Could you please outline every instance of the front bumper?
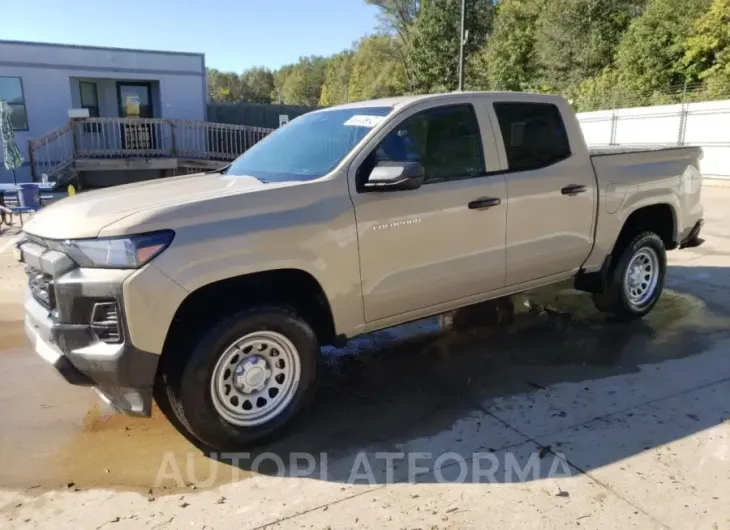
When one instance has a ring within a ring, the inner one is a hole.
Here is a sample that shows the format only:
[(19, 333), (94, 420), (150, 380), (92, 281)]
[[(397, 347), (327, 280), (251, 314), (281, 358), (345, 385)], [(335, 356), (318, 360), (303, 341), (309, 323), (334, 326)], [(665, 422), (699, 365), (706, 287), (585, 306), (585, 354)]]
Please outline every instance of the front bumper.
[[(122, 412), (135, 415), (149, 415), (159, 355), (137, 348), (131, 341), (124, 308), (123, 283), (136, 271), (83, 269), (69, 263), (64, 255), (30, 243), (22, 247), (23, 259), (29, 266), (32, 275), (45, 274), (49, 281), (47, 291), (52, 294), (39, 300), (30, 287), (26, 288), (25, 305), (25, 329), (28, 339), (39, 356), (54, 367), (68, 383), (95, 387), (109, 403)], [(94, 305), (104, 302), (117, 304), (118, 314), (119, 340), (113, 343), (105, 342), (91, 323)]]
[(56, 321), (43, 306), (28, 294), (25, 303), (25, 332), (36, 353), (47, 362), (70, 384), (95, 387), (115, 408), (128, 414), (148, 416), (151, 410), (152, 394), (159, 356), (140, 350), (129, 344), (107, 344), (96, 339), (87, 325), (65, 325)]

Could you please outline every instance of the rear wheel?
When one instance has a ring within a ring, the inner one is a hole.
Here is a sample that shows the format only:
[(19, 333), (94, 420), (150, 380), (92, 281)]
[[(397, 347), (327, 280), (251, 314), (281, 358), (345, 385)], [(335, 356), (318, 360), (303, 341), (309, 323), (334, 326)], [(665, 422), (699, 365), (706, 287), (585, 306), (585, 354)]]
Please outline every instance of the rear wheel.
[(621, 320), (627, 321), (641, 318), (649, 312), (657, 302), (663, 290), (666, 270), (666, 253), (664, 245), (660, 237), (654, 233), (646, 231), (638, 234), (617, 254), (617, 260), (609, 273), (604, 292), (593, 295), (594, 306), (601, 311), (609, 313)]
[(183, 366), (170, 371), (168, 394), (173, 411), (183, 425), (193, 436), (214, 449), (233, 449), (255, 444), (278, 435), (312, 399), (315, 388), (317, 360), (319, 348), (315, 335), (310, 326), (293, 312), (283, 308), (257, 308), (242, 312), (224, 319), (202, 336)]

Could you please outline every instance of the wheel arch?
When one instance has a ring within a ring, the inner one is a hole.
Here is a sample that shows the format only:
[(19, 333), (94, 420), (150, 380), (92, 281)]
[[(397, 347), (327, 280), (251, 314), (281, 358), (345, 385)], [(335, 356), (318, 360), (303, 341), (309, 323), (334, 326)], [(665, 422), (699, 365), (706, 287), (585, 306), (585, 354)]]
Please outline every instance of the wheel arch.
[(165, 339), (160, 364), (163, 365), (171, 359), (177, 357), (173, 352), (186, 348), (183, 344), (186, 338), (199, 336), (202, 331), (226, 315), (239, 310), (260, 305), (277, 305), (289, 307), (307, 322), (312, 328), (321, 344), (330, 344), (336, 340), (335, 326), (332, 309), (322, 286), (310, 273), (301, 269), (277, 269), (245, 274), (212, 282), (202, 286), (189, 293), (178, 307), (173, 318)]
[(678, 247), (677, 234), (678, 223), (676, 210), (673, 205), (665, 202), (637, 207), (628, 215), (614, 243), (611, 253), (614, 256), (637, 234), (643, 231), (650, 231), (656, 233), (662, 240), (667, 250), (672, 250)]
[(627, 216), (621, 227), (616, 238), (607, 250), (600, 267), (588, 272), (580, 271), (574, 279), (574, 288), (591, 293), (597, 293), (602, 291), (621, 251), (633, 238), (637, 234), (643, 231), (652, 231), (659, 236), (667, 250), (678, 248), (677, 228), (678, 224), (676, 208), (667, 202), (661, 202), (637, 207)]

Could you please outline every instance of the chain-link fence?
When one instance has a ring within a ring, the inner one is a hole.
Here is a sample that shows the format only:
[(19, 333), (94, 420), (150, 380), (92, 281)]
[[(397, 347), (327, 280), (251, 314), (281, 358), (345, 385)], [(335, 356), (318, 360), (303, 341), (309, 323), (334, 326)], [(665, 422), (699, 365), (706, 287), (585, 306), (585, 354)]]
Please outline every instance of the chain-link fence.
[(662, 105), (666, 105), (730, 99), (730, 83), (692, 83), (694, 84), (675, 85), (664, 88), (640, 91), (635, 89), (629, 90), (619, 85), (603, 90), (599, 90), (585, 93), (573, 98), (568, 98), (579, 112), (583, 112)]
[(707, 86), (688, 86), (656, 93), (647, 98), (616, 99), (604, 109), (578, 113), (578, 117), (587, 143), (594, 146), (654, 146), (658, 145), (701, 146), (704, 153), (700, 169), (707, 176), (730, 177), (730, 86), (723, 90), (709, 90)]

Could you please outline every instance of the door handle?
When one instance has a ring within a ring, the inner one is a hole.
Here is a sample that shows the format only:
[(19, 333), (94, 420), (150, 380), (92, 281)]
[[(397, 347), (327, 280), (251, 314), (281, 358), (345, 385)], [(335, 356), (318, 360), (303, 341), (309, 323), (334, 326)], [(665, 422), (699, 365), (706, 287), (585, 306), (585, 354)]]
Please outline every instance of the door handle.
[(468, 209), (484, 209), (500, 205), (501, 203), (501, 198), (485, 197), (481, 197), (468, 203)]
[(561, 189), (561, 193), (564, 195), (574, 196), (578, 194), (586, 191), (586, 185), (581, 185), (573, 184), (566, 186)]

